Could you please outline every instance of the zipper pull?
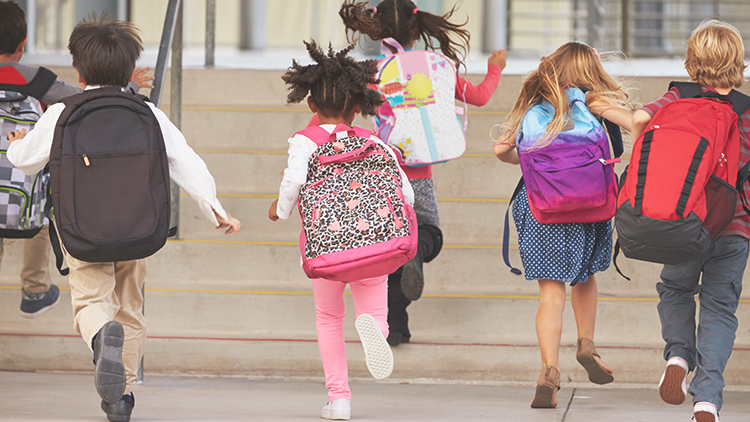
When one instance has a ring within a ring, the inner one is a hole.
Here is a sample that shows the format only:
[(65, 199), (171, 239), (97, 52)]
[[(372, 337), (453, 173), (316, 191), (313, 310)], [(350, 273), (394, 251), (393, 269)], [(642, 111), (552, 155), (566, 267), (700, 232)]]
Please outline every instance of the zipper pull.
[(82, 156), (85, 166), (90, 166), (90, 161), (86, 154), (83, 154)]
[(650, 131), (651, 130), (659, 129), (661, 127), (658, 125), (653, 125), (650, 127)]
[(721, 153), (721, 156), (719, 162), (720, 166), (723, 167), (725, 162), (727, 162), (727, 160), (724, 153)]

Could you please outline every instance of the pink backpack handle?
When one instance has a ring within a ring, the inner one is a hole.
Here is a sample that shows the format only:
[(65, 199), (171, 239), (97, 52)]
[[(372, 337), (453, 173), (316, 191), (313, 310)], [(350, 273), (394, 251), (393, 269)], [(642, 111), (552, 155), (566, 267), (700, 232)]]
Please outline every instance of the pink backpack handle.
[(394, 39), (389, 37), (381, 40), (381, 49), (385, 56), (389, 57), (395, 54), (392, 51), (388, 46), (396, 48), (398, 53), (404, 53), (405, 49), (401, 46), (399, 42)]
[(337, 133), (346, 132), (348, 136), (356, 136), (365, 138), (369, 138), (372, 134), (372, 132), (366, 129), (357, 126), (351, 127), (344, 124), (339, 124), (331, 133), (319, 126), (311, 126), (295, 133), (305, 136), (314, 142), (319, 146), (321, 146), (328, 142), (336, 139)]
[(333, 155), (331, 156), (321, 155), (317, 158), (321, 164), (342, 163), (348, 162), (364, 158), (377, 152), (376, 151), (376, 143), (370, 139), (362, 147), (346, 153)]

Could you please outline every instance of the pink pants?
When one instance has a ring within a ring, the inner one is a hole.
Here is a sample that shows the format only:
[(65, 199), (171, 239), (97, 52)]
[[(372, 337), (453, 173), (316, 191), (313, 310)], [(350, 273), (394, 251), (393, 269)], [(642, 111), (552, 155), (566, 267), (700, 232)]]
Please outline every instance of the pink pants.
[[(337, 399), (351, 399), (351, 394), (348, 382), (348, 371), (344, 335), (344, 324), (345, 310), (344, 291), (347, 283), (325, 279), (312, 279), (316, 310), (316, 325), (319, 348), (326, 380), (326, 386), (329, 391), (328, 397), (331, 402)], [(387, 301), (387, 275), (356, 281), (349, 283), (355, 308), (356, 315), (369, 314), (373, 316), (384, 336), (388, 336), (387, 314), (388, 310)]]

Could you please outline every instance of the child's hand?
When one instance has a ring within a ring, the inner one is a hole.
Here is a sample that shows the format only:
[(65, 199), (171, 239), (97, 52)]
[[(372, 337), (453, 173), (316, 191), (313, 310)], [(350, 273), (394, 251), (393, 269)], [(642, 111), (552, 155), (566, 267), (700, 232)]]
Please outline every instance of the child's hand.
[(489, 58), (488, 61), (488, 66), (493, 64), (498, 66), (502, 69), (506, 68), (507, 55), (507, 51), (504, 49), (500, 50), (495, 50)]
[(19, 130), (12, 132), (8, 132), (7, 135), (8, 138), (10, 143), (12, 143), (17, 140), (23, 139), (26, 135), (26, 129), (19, 129)]
[(132, 80), (137, 83), (140, 88), (154, 89), (153, 85), (148, 82), (155, 80), (155, 77), (151, 76), (144, 76), (150, 70), (150, 66), (142, 69), (134, 69), (132, 76)]
[(269, 219), (273, 221), (278, 221), (279, 217), (277, 213), (277, 207), (278, 199), (276, 199), (271, 205), (269, 209), (268, 214)]
[(240, 232), (240, 225), (241, 227), (240, 221), (232, 217), (228, 212), (226, 213), (227, 217), (226, 219), (223, 218), (214, 211), (214, 213), (219, 224), (216, 229), (221, 229), (227, 227), (229, 228), (225, 232), (226, 235), (232, 234), (236, 234)]

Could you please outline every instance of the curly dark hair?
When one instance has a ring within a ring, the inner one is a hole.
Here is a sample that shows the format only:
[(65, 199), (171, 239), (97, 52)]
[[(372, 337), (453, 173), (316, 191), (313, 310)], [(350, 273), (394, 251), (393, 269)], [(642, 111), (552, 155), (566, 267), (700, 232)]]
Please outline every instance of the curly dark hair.
[(464, 65), (463, 60), (468, 52), (470, 37), (469, 31), (463, 28), (468, 21), (458, 24), (451, 23), (449, 19), (453, 16), (459, 4), (455, 4), (452, 9), (442, 16), (419, 10), (414, 2), (410, 0), (383, 0), (374, 9), (367, 1), (345, 0), (340, 9), (339, 14), (347, 30), (347, 39), (355, 41), (359, 40), (357, 33), (364, 34), (376, 41), (391, 37), (405, 47), (421, 38), (429, 50), (435, 51), (438, 47), (444, 55), (454, 62), (457, 69)]
[(341, 116), (352, 110), (355, 105), (359, 105), (363, 116), (371, 116), (376, 114), (376, 110), (384, 101), (380, 93), (367, 85), (379, 83), (375, 77), (377, 70), (377, 64), (375, 60), (368, 60), (359, 62), (346, 54), (354, 48), (353, 43), (337, 54), (330, 45), (327, 55), (314, 40), (304, 42), (310, 56), (317, 64), (302, 66), (294, 59), (292, 65), (282, 78), (289, 86), (290, 92), (286, 103), (298, 103), (305, 99), (309, 93), (320, 114), (326, 116)]

